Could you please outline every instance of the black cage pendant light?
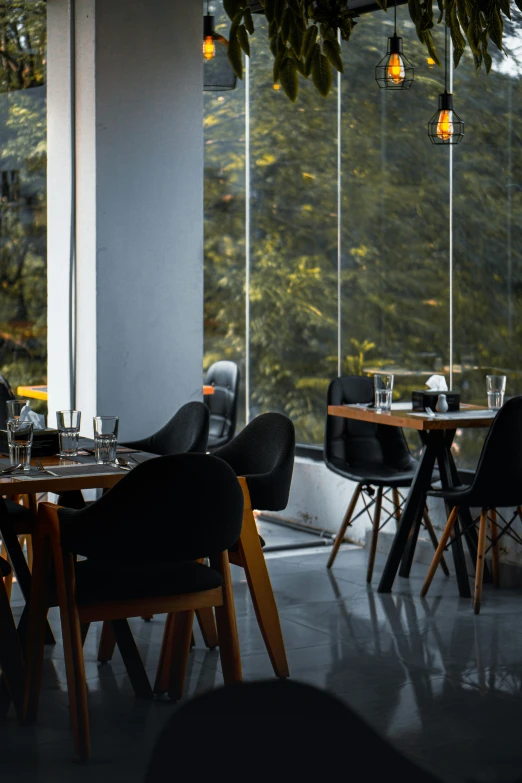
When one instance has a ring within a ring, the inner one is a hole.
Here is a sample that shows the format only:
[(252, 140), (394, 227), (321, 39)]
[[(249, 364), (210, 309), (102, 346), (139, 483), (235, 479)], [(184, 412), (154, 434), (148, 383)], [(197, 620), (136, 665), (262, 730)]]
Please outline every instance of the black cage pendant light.
[(388, 38), (388, 46), (387, 53), (383, 59), (379, 62), (375, 69), (375, 79), (380, 88), (388, 90), (402, 90), (409, 89), (413, 83), (414, 79), (414, 68), (412, 64), (403, 53), (403, 41), (401, 37), (397, 36), (397, 7), (395, 1), (394, 10), (394, 35)]
[(438, 109), (428, 123), (428, 136), (433, 144), (438, 144), (453, 145), (461, 143), (464, 137), (464, 122), (456, 113), (453, 108), (453, 95), (447, 91), (448, 55), (448, 29), (446, 25), (445, 34), (445, 77), (444, 92), (438, 96)]
[(235, 89), (237, 82), (236, 76), (228, 60), (227, 52), (228, 42), (224, 37), (215, 32), (214, 25), (214, 16), (210, 13), (209, 0), (207, 0), (207, 12), (203, 18), (203, 42), (202, 49), (204, 61), (204, 91), (226, 91)]

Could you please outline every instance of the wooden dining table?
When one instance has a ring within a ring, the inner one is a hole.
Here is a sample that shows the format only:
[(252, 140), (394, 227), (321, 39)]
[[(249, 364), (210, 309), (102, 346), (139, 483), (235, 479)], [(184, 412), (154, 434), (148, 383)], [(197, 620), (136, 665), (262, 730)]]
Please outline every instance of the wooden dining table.
[[(402, 577), (409, 576), (421, 524), (423, 510), (426, 504), (427, 494), (431, 487), (435, 465), (438, 467), (442, 489), (449, 489), (461, 484), (451, 449), (457, 429), (489, 428), (496, 413), (480, 406), (463, 405), (458, 412), (430, 416), (426, 413), (413, 411), (410, 403), (393, 404), (391, 411), (378, 411), (374, 406), (360, 405), (333, 405), (328, 407), (328, 414), (370, 423), (415, 430), (419, 432), (423, 447), (412, 483), (378, 588), (381, 593), (391, 592), (397, 573)], [(453, 541), (452, 550), (459, 591), (461, 597), (471, 597), (471, 593), (462, 541), (461, 530), (469, 548), (472, 562), (476, 563), (477, 537), (470, 510), (461, 507)], [(485, 571), (485, 579), (490, 577)]]

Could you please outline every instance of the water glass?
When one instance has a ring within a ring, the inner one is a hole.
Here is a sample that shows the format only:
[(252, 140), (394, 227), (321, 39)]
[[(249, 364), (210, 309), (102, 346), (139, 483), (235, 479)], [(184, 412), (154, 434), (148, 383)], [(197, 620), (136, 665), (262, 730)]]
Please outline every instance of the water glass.
[(376, 374), (374, 377), (375, 407), (378, 412), (391, 409), (392, 395), (394, 379), (394, 376), (390, 374)]
[(487, 375), (486, 378), (487, 388), (488, 408), (492, 410), (498, 410), (502, 407), (504, 399), (504, 395), (506, 387), (506, 375)]
[(33, 422), (25, 421), (18, 419), (10, 419), (7, 424), (10, 464), (15, 465), (21, 464), (24, 471), (29, 471), (30, 467), (31, 452), (33, 436)]
[(6, 402), (7, 416), (7, 420), (19, 419), (24, 408), (30, 410), (30, 400), (9, 400)]
[(77, 456), (78, 452), (79, 433), (81, 420), (81, 412), (73, 410), (63, 410), (56, 413), (58, 433), (59, 437), (59, 444), (60, 456)]
[(101, 416), (93, 418), (94, 434), (94, 441), (95, 459), (98, 464), (116, 464), (116, 455), (118, 428), (118, 417), (112, 416)]

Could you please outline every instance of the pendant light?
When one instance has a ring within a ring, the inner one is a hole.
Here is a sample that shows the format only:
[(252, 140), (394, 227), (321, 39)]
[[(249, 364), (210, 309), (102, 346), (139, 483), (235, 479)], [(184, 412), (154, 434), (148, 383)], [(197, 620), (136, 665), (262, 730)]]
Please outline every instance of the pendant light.
[(203, 19), (203, 63), (204, 79), (203, 88), (204, 92), (216, 92), (227, 91), (235, 89), (237, 82), (237, 78), (228, 60), (227, 52), (228, 42), (224, 37), (214, 31), (214, 17), (210, 12), (210, 0), (207, 0), (207, 12)]
[(204, 17), (203, 30), (203, 47), (202, 45), (203, 56), (206, 61), (212, 60), (216, 53), (214, 23), (214, 16), (209, 13), (209, 0), (207, 0), (207, 13)]
[(447, 91), (448, 55), (448, 39), (449, 33), (447, 25), (445, 31), (445, 75), (444, 92), (438, 96), (438, 109), (428, 123), (428, 136), (433, 144), (451, 144), (453, 145), (461, 143), (464, 137), (464, 123), (456, 113), (453, 108), (453, 95)]
[(388, 90), (402, 90), (409, 89), (413, 83), (414, 79), (414, 68), (410, 61), (403, 55), (403, 39), (397, 35), (397, 4), (395, 0), (394, 11), (394, 35), (388, 38), (388, 46), (387, 53), (383, 59), (379, 62), (375, 69), (375, 79), (380, 88)]

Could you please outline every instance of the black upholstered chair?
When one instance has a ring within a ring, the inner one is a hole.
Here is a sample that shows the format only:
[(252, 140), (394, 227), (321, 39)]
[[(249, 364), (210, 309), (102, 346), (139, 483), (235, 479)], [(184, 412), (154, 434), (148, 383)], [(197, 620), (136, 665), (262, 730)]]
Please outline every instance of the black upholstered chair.
[[(186, 758), (198, 758), (203, 751), (208, 758), (219, 758), (230, 741), (230, 726), (234, 727), (234, 763), (236, 768), (248, 772), (256, 779), (270, 779), (276, 770), (276, 778), (282, 780), (325, 780), (338, 778), (340, 760), (339, 749), (345, 746), (347, 736), (359, 752), (353, 754), (350, 759), (352, 777), (357, 781), (367, 780), (372, 783), (383, 780), (399, 780), (403, 783), (435, 783), (436, 779), (394, 748), (345, 704), (330, 693), (301, 682), (272, 680), (244, 683), (214, 690), (197, 696), (181, 706), (169, 720), (156, 743), (144, 783), (157, 783), (165, 777), (165, 770), (172, 768), (173, 747), (181, 747)], [(329, 747), (333, 752), (319, 753), (306, 746), (306, 736), (317, 747)], [(265, 734), (270, 726), (270, 741), (264, 743), (263, 752), (259, 753), (259, 738)], [(202, 736), (202, 727), (213, 727)]]
[[(11, 574), (11, 566), (6, 560), (0, 557), (0, 667), (3, 683), (0, 679), (0, 695), (4, 696), (0, 700), (0, 712), (3, 712), (2, 705), (8, 706), (10, 698), (13, 702), (18, 715), (22, 718), (23, 691), (25, 674), (21, 647), (13, 618), (7, 593), (4, 583), (4, 578), (9, 578)], [(7, 697), (2, 694), (4, 684), (7, 689)]]
[[(159, 457), (137, 466), (98, 501), (82, 510), (61, 509), (51, 504), (39, 504), (29, 619), (25, 721), (36, 719), (43, 654), (43, 628), (48, 607), (52, 602), (51, 559), (63, 634), (71, 715), (77, 752), (84, 759), (90, 750), (86, 683), (81, 639), (92, 621), (110, 621), (136, 695), (152, 698), (153, 694), (126, 619), (145, 614), (173, 613), (179, 645), (161, 651), (162, 658), (169, 655), (169, 696), (179, 699), (188, 659), (194, 610), (200, 607), (215, 607), (222, 667), (226, 684), (242, 679), (227, 551), (240, 536), (243, 511), (243, 496), (235, 474), (223, 461), (205, 454), (184, 454)], [(210, 558), (210, 567), (197, 561)], [(86, 558), (76, 563), (77, 554)]]
[(127, 442), (123, 445), (143, 451), (163, 456), (171, 454), (192, 453), (205, 453), (207, 449), (207, 444), (209, 429), (209, 410), (203, 402), (193, 401), (183, 405), (164, 427), (154, 434), (146, 438), (134, 441)]
[[(335, 541), (327, 566), (331, 569), (348, 527), (357, 517), (367, 512), (372, 520), (372, 533), (366, 582), (371, 583), (379, 531), (391, 518), (395, 518), (398, 524), (404, 499), (400, 491), (410, 488), (417, 465), (408, 448), (402, 429), (333, 416), (327, 414), (325, 431), (324, 458), (327, 468), (357, 484)], [(343, 376), (335, 379), (329, 385), (327, 396), (327, 405), (359, 404), (372, 403), (374, 398), (373, 378), (365, 376)], [(435, 548), (439, 545), (426, 508), (423, 515), (423, 521)], [(384, 500), (391, 508), (385, 521), (380, 522)], [(354, 517), (354, 512), (360, 496), (363, 501), (365, 508)], [(374, 504), (375, 510), (372, 518), (369, 510)], [(448, 574), (446, 563), (442, 561), (444, 572)]]
[[(427, 594), (438, 565), (450, 538), (461, 507), (480, 508), (479, 526), (474, 599), (474, 611), (477, 615), (480, 611), (485, 555), (491, 549), (493, 578), (495, 585), (499, 587), (499, 553), (498, 542), (502, 536), (507, 535), (521, 545), (522, 539), (512, 526), (517, 517), (521, 517), (522, 494), (522, 395), (506, 401), (494, 420), (484, 443), (475, 474), (463, 477), (470, 482), (450, 490), (433, 490), (428, 494), (442, 499), (452, 509), (421, 592), (422, 597)], [(505, 519), (498, 509), (513, 509), (510, 519)], [(491, 534), (488, 538), (488, 521)], [(497, 519), (500, 515), (502, 523)]]
[[(241, 535), (237, 543), (229, 552), (230, 563), (244, 568), (257, 620), (276, 676), (283, 678), (290, 676), (277, 608), (262, 549), (264, 544), (257, 531), (253, 510), (282, 510), (287, 506), (293, 469), (295, 448), (295, 436), (293, 423), (285, 416), (278, 413), (266, 413), (258, 416), (243, 429), (231, 443), (215, 452), (215, 456), (228, 463), (239, 478), (244, 496), (244, 509)], [(160, 694), (166, 691), (167, 680), (165, 672), (159, 666), (155, 689), (156, 693)], [(206, 627), (211, 627), (212, 618), (204, 616)], [(210, 634), (205, 632), (207, 644)]]
[(6, 378), (0, 374), (0, 429), (6, 429), (7, 415), (6, 403), (10, 400), (16, 399), (15, 395)]
[(208, 407), (210, 412), (210, 423), (208, 447), (211, 452), (233, 440), (236, 428), (240, 374), (236, 362), (222, 360), (211, 365), (206, 374), (204, 384), (214, 387), (214, 394), (205, 396), (205, 403)]

